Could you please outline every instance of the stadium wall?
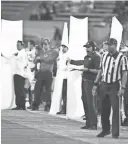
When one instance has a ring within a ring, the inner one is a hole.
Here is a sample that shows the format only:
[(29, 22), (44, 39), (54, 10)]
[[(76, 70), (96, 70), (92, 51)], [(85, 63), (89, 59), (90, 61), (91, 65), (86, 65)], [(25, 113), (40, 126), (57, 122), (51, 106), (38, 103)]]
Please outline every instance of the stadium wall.
[[(57, 34), (55, 34), (56, 32), (56, 28), (59, 29), (59, 35), (63, 34), (62, 33), (63, 27), (63, 22), (61, 21), (62, 22), (56, 21), (49, 21), (45, 22), (37, 21), (24, 21), (23, 26), (23, 36), (24, 40), (33, 39), (34, 39), (39, 42), (40, 39), (42, 38), (46, 38), (50, 39), (53, 43), (53, 45), (57, 45), (55, 44), (57, 41), (58, 45), (60, 43), (61, 39), (59, 36), (58, 40), (55, 35)], [(110, 31), (110, 27), (108, 26), (104, 27), (98, 26), (94, 26), (96, 27), (89, 27), (89, 38), (90, 40), (94, 40), (98, 45), (100, 48), (100, 44), (101, 45), (103, 41), (107, 40), (109, 37)], [(126, 39), (127, 34), (128, 35), (125, 31), (123, 38), (124, 37), (123, 39)], [(60, 42), (58, 44), (57, 40), (58, 41)]]

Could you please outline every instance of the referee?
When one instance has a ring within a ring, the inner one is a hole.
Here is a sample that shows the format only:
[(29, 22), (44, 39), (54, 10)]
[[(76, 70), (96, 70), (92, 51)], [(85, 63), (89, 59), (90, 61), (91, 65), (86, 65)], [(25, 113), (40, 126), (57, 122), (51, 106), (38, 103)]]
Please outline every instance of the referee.
[[(101, 68), (98, 73), (98, 74), (94, 83), (93, 92), (93, 94), (95, 94), (97, 89), (98, 84), (100, 80), (101, 76), (103, 76), (103, 78), (100, 87), (100, 92), (102, 93), (101, 102), (101, 114), (102, 132), (96, 136), (99, 137), (103, 137), (110, 134), (110, 123), (109, 119), (111, 107), (111, 105), (113, 110), (112, 123), (112, 137), (114, 138), (118, 138), (119, 134), (119, 96), (125, 95), (124, 94), (126, 87), (127, 77), (128, 63), (127, 59), (123, 54), (118, 52), (117, 49), (117, 40), (113, 38), (112, 38), (107, 41), (108, 46), (108, 52), (105, 52), (102, 57), (101, 64)], [(120, 87), (120, 83), (121, 81), (121, 85)]]

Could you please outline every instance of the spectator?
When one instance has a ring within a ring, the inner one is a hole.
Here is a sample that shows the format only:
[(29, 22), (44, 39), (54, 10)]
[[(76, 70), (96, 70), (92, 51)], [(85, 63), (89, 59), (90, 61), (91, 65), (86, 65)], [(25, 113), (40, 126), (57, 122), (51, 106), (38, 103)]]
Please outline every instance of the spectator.
[(39, 20), (39, 14), (37, 10), (33, 10), (33, 11), (30, 17), (30, 20)]
[(47, 7), (42, 7), (40, 15), (40, 20), (52, 20), (52, 17)]

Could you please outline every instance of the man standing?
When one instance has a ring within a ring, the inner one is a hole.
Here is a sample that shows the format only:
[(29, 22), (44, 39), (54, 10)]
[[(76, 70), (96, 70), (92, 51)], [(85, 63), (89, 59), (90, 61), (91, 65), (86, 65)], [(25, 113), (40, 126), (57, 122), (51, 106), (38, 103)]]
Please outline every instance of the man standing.
[(62, 110), (56, 114), (66, 114), (66, 108), (67, 94), (67, 57), (68, 47), (66, 45), (62, 45), (63, 50), (62, 48), (62, 54), (59, 61), (60, 61), (60, 66), (58, 63), (58, 69), (59, 67), (61, 72), (62, 71), (63, 76), (64, 76), (62, 88), (62, 99), (63, 101)]
[(84, 60), (76, 61), (72, 60), (71, 59), (70, 64), (79, 65), (84, 65), (84, 68), (79, 70), (83, 71), (82, 80), (82, 97), (84, 109), (85, 114), (86, 118), (86, 126), (82, 127), (82, 129), (87, 129), (96, 130), (97, 128), (97, 116), (95, 110), (95, 103), (93, 99), (92, 92), (93, 84), (99, 69), (100, 63), (100, 56), (95, 52), (96, 46), (96, 45), (93, 41), (89, 41), (84, 47), (85, 47), (87, 52), (87, 56), (85, 56)]
[(17, 44), (18, 53), (15, 54), (16, 66), (15, 65), (16, 70), (14, 76), (14, 86), (16, 98), (16, 103), (17, 107), (12, 110), (25, 110), (25, 92), (24, 87), (26, 75), (27, 60), (27, 56), (25, 50), (23, 46), (23, 42), (22, 41), (18, 41)]
[(44, 39), (42, 45), (42, 49), (40, 50), (36, 59), (36, 63), (40, 62), (40, 67), (39, 71), (36, 75), (36, 79), (37, 79), (35, 86), (35, 96), (34, 101), (32, 106), (32, 110), (37, 110), (39, 109), (41, 93), (42, 85), (45, 85), (46, 91), (46, 100), (45, 111), (49, 111), (51, 103), (51, 92), (52, 76), (53, 66), (54, 60), (58, 57), (58, 53), (54, 50), (51, 50), (50, 47), (50, 43), (48, 39)]
[[(27, 77), (25, 81), (25, 85), (24, 88), (25, 86), (26, 98), (26, 108), (29, 108), (30, 104), (28, 103), (31, 103), (33, 96), (34, 98), (34, 93), (35, 79), (34, 81), (35, 77), (34, 79), (35, 75), (35, 69), (34, 71), (35, 66), (34, 59), (35, 61), (36, 53), (35, 42), (32, 40), (28, 42), (28, 46), (27, 57), (28, 62), (27, 69)], [(29, 95), (30, 93), (31, 97)], [(31, 98), (31, 102), (30, 100)]]
[[(55, 84), (53, 93), (51, 106), (50, 113), (51, 114), (66, 114), (66, 106), (67, 90), (67, 62), (66, 64), (67, 60), (67, 55), (68, 47), (65, 45), (61, 45), (61, 49), (59, 53), (59, 57), (57, 59), (57, 74), (55, 80)], [(61, 102), (63, 99), (63, 104), (62, 109), (60, 112)]]
[[(96, 136), (98, 137), (103, 137), (110, 134), (110, 123), (109, 118), (111, 109), (111, 105), (113, 110), (112, 125), (112, 137), (114, 138), (118, 138), (119, 134), (119, 96), (125, 95), (124, 94), (126, 88), (127, 76), (128, 65), (127, 58), (122, 54), (118, 52), (117, 51), (117, 40), (113, 38), (110, 38), (107, 43), (108, 45), (108, 52), (104, 53), (102, 57), (101, 64), (101, 68), (99, 71), (95, 81), (95, 85), (93, 88), (93, 92), (95, 95), (97, 88), (98, 84), (102, 76), (103, 76), (103, 78), (100, 87), (100, 92), (102, 93), (101, 102), (101, 115), (102, 131), (101, 133)], [(121, 81), (121, 85), (120, 87), (120, 83)]]
[[(122, 125), (124, 126), (128, 126), (128, 73), (127, 75), (127, 82), (125, 91), (124, 96), (124, 107), (125, 117), (126, 117), (123, 122)], [(124, 56), (125, 54), (128, 60), (128, 47), (126, 47), (120, 51), (123, 52)]]

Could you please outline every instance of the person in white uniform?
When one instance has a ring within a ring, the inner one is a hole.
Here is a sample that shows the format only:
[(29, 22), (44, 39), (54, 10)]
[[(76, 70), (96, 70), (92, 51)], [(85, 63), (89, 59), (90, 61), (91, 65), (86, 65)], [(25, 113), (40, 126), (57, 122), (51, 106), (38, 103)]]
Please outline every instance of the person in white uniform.
[[(59, 57), (57, 59), (57, 76), (56, 74), (54, 89), (52, 97), (52, 101), (50, 110), (49, 114), (53, 114), (51, 115), (58, 114), (66, 114), (66, 106), (67, 90), (67, 69), (68, 71), (67, 62), (68, 57), (67, 55), (68, 47), (65, 45), (61, 45), (61, 48), (59, 53)], [(61, 103), (63, 99), (63, 105), (61, 110)]]
[(34, 97), (34, 93), (35, 79), (35, 65), (34, 61), (36, 56), (36, 52), (35, 43), (33, 40), (30, 40), (28, 43), (28, 49), (26, 49), (28, 63), (27, 68), (27, 78), (25, 80), (25, 84), (24, 88), (25, 86), (26, 100), (25, 98), (26, 102), (25, 104), (26, 108), (31, 108), (31, 106), (30, 106), (32, 103)]

